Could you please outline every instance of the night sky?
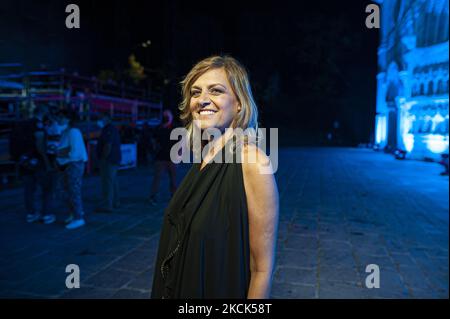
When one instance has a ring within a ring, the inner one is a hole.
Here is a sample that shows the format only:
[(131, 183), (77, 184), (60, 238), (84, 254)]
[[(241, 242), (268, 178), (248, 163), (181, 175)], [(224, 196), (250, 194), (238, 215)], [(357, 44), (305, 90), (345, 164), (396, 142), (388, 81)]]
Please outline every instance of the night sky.
[[(213, 54), (230, 54), (242, 62), (248, 69), (255, 98), (259, 106), (261, 127), (279, 127), (281, 145), (324, 145), (326, 133), (331, 130), (333, 121), (339, 120), (343, 145), (353, 145), (370, 142), (373, 137), (377, 64), (378, 30), (365, 28), (365, 8), (369, 1), (313, 1), (306, 3), (298, 1), (185, 1), (178, 0), (162, 1), (41, 1), (5, 0), (0, 11), (0, 62), (21, 62), (28, 71), (44, 68), (54, 70), (61, 68), (94, 77), (107, 70), (119, 75), (127, 68), (128, 56), (133, 52), (146, 69), (147, 80), (144, 84), (162, 92), (165, 107), (175, 110), (180, 97), (179, 81), (197, 61)], [(81, 13), (81, 29), (65, 29), (65, 6), (70, 3), (79, 4)], [(142, 48), (141, 42), (151, 40), (150, 48)]]

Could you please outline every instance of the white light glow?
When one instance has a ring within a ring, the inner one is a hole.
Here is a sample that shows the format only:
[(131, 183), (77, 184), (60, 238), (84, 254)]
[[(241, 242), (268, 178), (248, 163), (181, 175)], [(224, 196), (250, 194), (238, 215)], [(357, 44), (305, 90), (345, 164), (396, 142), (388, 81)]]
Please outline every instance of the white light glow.
[(413, 150), (414, 146), (414, 135), (412, 134), (407, 133), (403, 135), (403, 141), (405, 148), (405, 150), (409, 153)]
[(424, 136), (424, 140), (427, 146), (427, 149), (434, 153), (438, 154), (443, 152), (448, 151), (449, 145), (449, 135), (445, 136), (436, 134), (429, 134)]

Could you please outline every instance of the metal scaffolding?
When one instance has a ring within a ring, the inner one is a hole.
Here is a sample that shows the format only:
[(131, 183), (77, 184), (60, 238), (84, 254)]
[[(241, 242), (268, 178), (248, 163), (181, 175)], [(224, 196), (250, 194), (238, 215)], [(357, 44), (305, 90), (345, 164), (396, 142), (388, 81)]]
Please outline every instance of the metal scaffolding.
[(111, 81), (102, 81), (93, 77), (84, 77), (73, 73), (69, 73), (64, 70), (54, 71), (25, 72), (22, 63), (2, 63), (0, 67), (0, 169), (3, 179), (6, 173), (10, 172), (13, 164), (10, 160), (8, 138), (14, 123), (31, 115), (34, 108), (38, 105), (44, 104), (54, 109), (71, 109), (78, 114), (79, 121), (78, 126), (82, 132), (87, 144), (98, 137), (100, 132), (94, 121), (98, 113), (109, 112), (113, 121), (118, 127), (127, 126), (135, 127), (146, 121), (151, 125), (158, 125), (162, 118), (162, 107), (161, 95), (150, 91)]

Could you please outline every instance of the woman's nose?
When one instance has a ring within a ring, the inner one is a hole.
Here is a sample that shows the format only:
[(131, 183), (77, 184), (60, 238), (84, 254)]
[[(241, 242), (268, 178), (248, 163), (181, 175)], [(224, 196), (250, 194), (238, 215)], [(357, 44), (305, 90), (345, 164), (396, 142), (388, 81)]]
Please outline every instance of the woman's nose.
[(209, 95), (206, 93), (202, 93), (202, 94), (199, 99), (199, 102), (200, 106), (204, 107), (205, 106), (209, 105), (210, 103)]

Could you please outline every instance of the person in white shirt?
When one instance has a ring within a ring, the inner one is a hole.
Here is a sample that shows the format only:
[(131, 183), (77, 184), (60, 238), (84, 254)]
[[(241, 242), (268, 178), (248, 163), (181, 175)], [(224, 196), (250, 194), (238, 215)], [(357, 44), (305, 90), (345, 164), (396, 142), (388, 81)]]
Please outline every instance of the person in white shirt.
[(82, 197), (82, 180), (85, 167), (85, 163), (88, 159), (86, 148), (81, 131), (73, 126), (74, 114), (69, 111), (61, 111), (58, 117), (58, 123), (62, 132), (60, 141), (58, 145), (56, 161), (63, 175), (64, 188), (68, 196), (68, 202), (71, 213), (67, 221), (66, 229), (74, 229), (85, 225)]

